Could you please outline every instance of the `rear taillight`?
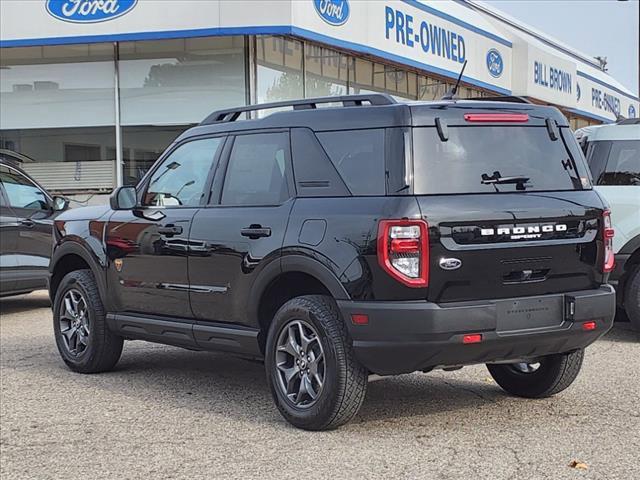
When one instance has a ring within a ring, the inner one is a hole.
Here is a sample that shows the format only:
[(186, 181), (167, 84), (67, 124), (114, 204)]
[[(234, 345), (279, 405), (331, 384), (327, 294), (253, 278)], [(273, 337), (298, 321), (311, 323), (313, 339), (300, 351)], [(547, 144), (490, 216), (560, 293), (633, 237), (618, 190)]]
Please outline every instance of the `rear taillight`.
[(603, 212), (603, 237), (604, 249), (603, 266), (602, 270), (604, 274), (613, 271), (615, 264), (615, 258), (613, 246), (614, 229), (612, 227), (610, 212), (608, 209)]
[(429, 255), (428, 224), (422, 220), (382, 220), (379, 225), (378, 236), (378, 261), (382, 268), (393, 277), (408, 286), (418, 288), (427, 286), (429, 278)]
[(497, 113), (468, 113), (463, 115), (466, 122), (512, 122), (523, 123), (528, 122), (529, 118), (528, 114)]

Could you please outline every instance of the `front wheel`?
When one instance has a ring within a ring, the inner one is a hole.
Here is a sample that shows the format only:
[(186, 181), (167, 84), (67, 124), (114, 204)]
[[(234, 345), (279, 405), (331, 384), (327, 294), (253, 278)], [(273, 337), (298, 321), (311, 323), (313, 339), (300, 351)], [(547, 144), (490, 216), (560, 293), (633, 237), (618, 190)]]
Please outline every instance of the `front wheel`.
[(114, 334), (107, 328), (104, 308), (98, 290), (96, 282), (90, 270), (79, 270), (68, 273), (61, 281), (54, 300), (53, 307), (54, 335), (59, 352), (63, 360), (71, 370), (82, 373), (94, 373), (111, 370), (119, 360), (123, 346), (123, 338)]
[(565, 354), (559, 354), (542, 357), (535, 363), (487, 364), (487, 368), (495, 381), (507, 392), (516, 396), (528, 398), (543, 398), (551, 396), (562, 391), (571, 385), (580, 371), (585, 353), (582, 349), (577, 351)]
[(347, 422), (356, 415), (365, 397), (368, 378), (368, 373), (355, 357), (347, 330), (338, 312), (335, 302), (328, 296), (304, 296), (292, 299), (279, 309), (269, 329), (266, 348), (266, 362), (267, 380), (276, 405), (284, 418), (296, 427), (308, 430), (327, 430), (335, 428)]

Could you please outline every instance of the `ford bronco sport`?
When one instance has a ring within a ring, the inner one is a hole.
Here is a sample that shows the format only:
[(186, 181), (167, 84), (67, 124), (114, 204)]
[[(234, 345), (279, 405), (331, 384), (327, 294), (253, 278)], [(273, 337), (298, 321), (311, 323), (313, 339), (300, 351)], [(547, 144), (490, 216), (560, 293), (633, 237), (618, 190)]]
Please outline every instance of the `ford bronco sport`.
[[(121, 187), (112, 194), (110, 206), (74, 209), (57, 218), (50, 281), (56, 343), (63, 360), (74, 372), (103, 372), (116, 366), (125, 340), (139, 339), (199, 350), (216, 350), (265, 361), (267, 381), (279, 411), (294, 426), (312, 430), (331, 429), (350, 420), (363, 404), (369, 374), (389, 375), (485, 363), (496, 382), (510, 394), (540, 399), (569, 387), (582, 367), (583, 349), (609, 330), (614, 317), (615, 293), (606, 280), (614, 265), (609, 214), (599, 195), (592, 189), (584, 159), (563, 115), (556, 109), (523, 103), (448, 100), (431, 103), (398, 103), (389, 96), (375, 94), (282, 102), (217, 111), (182, 135), (165, 152), (136, 187)], [(253, 111), (278, 109), (267, 117), (239, 120)]]

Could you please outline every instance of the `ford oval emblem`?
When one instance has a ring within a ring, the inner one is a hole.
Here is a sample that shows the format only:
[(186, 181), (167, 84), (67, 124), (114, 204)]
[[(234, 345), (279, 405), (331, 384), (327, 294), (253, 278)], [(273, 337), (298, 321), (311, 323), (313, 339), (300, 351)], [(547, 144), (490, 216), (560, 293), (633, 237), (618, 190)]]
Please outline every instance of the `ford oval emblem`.
[(350, 14), (350, 6), (348, 0), (313, 0), (314, 2), (315, 9), (321, 18), (327, 23), (334, 26), (340, 26), (347, 22)]
[(78, 23), (94, 23), (107, 21), (121, 16), (132, 10), (139, 0), (46, 0), (46, 6), (47, 12), (54, 17), (67, 22)]
[(500, 52), (495, 49), (491, 49), (487, 52), (486, 61), (487, 68), (491, 76), (497, 78), (501, 76), (503, 72), (504, 68), (504, 63)]
[(441, 258), (439, 261), (439, 265), (442, 269), (447, 270), (454, 270), (459, 268), (462, 266), (462, 262), (460, 259), (454, 258)]

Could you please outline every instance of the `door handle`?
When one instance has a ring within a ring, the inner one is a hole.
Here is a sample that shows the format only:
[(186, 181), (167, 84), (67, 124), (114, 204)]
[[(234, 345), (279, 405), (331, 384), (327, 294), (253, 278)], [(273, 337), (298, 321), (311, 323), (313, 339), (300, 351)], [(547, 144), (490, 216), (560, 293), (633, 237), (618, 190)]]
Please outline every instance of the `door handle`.
[(183, 230), (182, 226), (178, 226), (170, 224), (167, 225), (158, 227), (157, 230), (159, 234), (169, 237), (176, 235), (182, 234)]
[(33, 220), (29, 219), (23, 219), (19, 221), (20, 224), (28, 228), (32, 228), (35, 226), (35, 222)]
[(248, 227), (242, 228), (241, 231), (241, 235), (248, 238), (252, 239), (256, 239), (264, 237), (268, 237), (271, 236), (271, 228), (267, 227), (263, 227), (258, 224), (253, 224)]

